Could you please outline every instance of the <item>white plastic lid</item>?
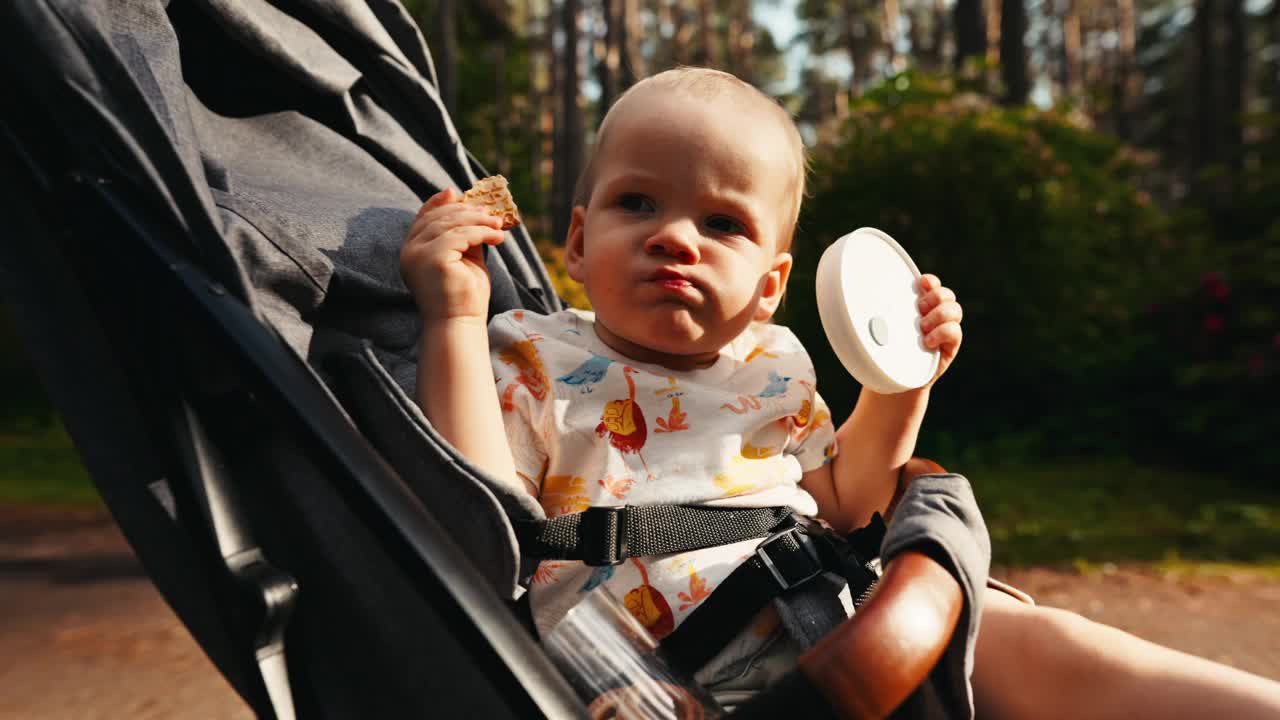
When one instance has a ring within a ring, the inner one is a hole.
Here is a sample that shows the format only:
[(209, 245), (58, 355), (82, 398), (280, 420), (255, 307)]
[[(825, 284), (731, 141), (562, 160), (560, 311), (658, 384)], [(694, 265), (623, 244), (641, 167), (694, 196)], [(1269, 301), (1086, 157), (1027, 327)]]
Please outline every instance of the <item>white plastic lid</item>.
[(830, 345), (851, 375), (865, 387), (884, 395), (920, 388), (932, 379), (938, 368), (939, 353), (924, 346), (917, 303), (921, 295), (917, 285), (920, 272), (905, 250), (888, 235), (874, 228), (864, 227), (842, 237), (826, 249), (819, 263), (815, 286), (820, 317)]

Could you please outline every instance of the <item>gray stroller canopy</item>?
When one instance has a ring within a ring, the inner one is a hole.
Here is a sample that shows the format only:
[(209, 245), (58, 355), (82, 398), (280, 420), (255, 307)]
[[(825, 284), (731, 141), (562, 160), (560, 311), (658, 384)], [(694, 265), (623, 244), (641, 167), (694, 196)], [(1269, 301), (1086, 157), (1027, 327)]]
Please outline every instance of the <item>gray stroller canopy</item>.
[[(165, 598), (238, 692), (260, 716), (391, 717), (409, 713), (488, 717), (572, 716), (584, 710), (510, 610), (519, 561), (507, 517), (541, 513), (532, 500), (496, 496), (415, 417), (412, 393), (417, 313), (397, 274), (397, 249), (422, 198), (445, 186), (467, 187), (482, 171), (465, 151), (436, 93), (432, 64), (418, 30), (398, 2), (214, 0), (33, 0), (0, 7), (6, 101), (0, 120), (4, 207), (11, 226), (0, 251), (0, 286), (17, 326), (104, 500)], [(560, 307), (528, 236), (521, 229), (489, 256), (495, 309)], [(355, 429), (354, 418), (380, 443), (381, 454)], [(332, 371), (346, 378), (340, 386), (321, 379)], [(358, 399), (342, 408), (334, 393)]]
[[(523, 572), (512, 521), (544, 517), (536, 500), (491, 483), (436, 435), (413, 403), (418, 313), (398, 273), (398, 248), (423, 198), (444, 187), (466, 188), (484, 172), (463, 147), (437, 92), (430, 56), (416, 27), (396, 0), (27, 0), (0, 4), (0, 68), (6, 92), (0, 111), (0, 170), (8, 231), (0, 248), (0, 294), (107, 506), (163, 596), (229, 682), (260, 717), (576, 717), (586, 712), (512, 607)], [(486, 255), (493, 287), (490, 311), (561, 308), (529, 237), (521, 227)], [(964, 670), (977, 620), (965, 612), (961, 632), (938, 634), (947, 656), (903, 686), (918, 689), (898, 712), (934, 716), (967, 701)], [(977, 548), (967, 560), (946, 547), (929, 555), (960, 581), (970, 610), (985, 577), (984, 532), (974, 508), (975, 527), (952, 518), (953, 531)], [(938, 513), (964, 515), (939, 500)]]

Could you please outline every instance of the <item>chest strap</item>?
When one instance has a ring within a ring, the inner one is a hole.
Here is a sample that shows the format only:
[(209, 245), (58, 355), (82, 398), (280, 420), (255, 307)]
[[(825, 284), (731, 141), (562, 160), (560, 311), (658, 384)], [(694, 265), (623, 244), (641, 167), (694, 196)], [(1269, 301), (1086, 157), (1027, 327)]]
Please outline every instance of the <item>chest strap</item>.
[(578, 560), (593, 566), (617, 565), (632, 557), (642, 557), (702, 549), (766, 536), (794, 511), (786, 507), (734, 508), (676, 505), (591, 507), (582, 512), (563, 515), (542, 521), (517, 522), (515, 527), (522, 554), (532, 558)]
[(545, 520), (516, 523), (522, 553), (535, 558), (580, 560), (589, 565), (616, 565), (630, 558), (689, 551), (763, 537), (753, 554), (738, 566), (661, 644), (661, 653), (674, 668), (691, 676), (726, 646), (767, 605), (776, 599), (786, 628), (805, 647), (844, 619), (843, 609), (831, 612), (836, 595), (847, 583), (856, 608), (869, 594), (879, 576), (877, 557), (887, 527), (877, 512), (869, 525), (845, 537), (798, 516), (787, 507), (745, 508), (720, 508), (700, 506), (658, 505), (642, 506), (595, 507)]
[(878, 554), (887, 527), (877, 512), (869, 525), (844, 538), (822, 526), (789, 519), (762, 541), (753, 555), (738, 566), (661, 644), (662, 653), (672, 667), (691, 676), (715, 656), (772, 601), (776, 601), (788, 633), (805, 648), (845, 619), (844, 609), (838, 603), (838, 593), (847, 583), (856, 609), (868, 596), (879, 577)]

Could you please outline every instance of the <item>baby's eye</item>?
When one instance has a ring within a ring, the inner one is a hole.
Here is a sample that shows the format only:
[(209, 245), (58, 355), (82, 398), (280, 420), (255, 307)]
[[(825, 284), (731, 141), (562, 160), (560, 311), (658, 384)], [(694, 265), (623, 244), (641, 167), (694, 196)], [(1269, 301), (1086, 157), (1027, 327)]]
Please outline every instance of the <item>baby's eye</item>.
[(654, 206), (650, 199), (640, 194), (632, 193), (626, 193), (619, 197), (617, 205), (624, 210), (630, 212), (653, 212)]
[(720, 215), (710, 216), (705, 222), (705, 225), (714, 232), (722, 234), (741, 235), (746, 235), (745, 225), (731, 217)]

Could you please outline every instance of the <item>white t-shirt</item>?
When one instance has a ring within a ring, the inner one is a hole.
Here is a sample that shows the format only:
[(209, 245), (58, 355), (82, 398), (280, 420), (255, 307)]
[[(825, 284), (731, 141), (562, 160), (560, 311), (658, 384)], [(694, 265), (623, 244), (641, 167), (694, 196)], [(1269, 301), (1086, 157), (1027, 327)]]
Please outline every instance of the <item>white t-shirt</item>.
[[(831, 416), (815, 389), (816, 376), (806, 351), (790, 331), (778, 325), (754, 324), (721, 352), (718, 360), (706, 369), (682, 372), (630, 360), (608, 348), (595, 334), (593, 314), (570, 310), (547, 316), (517, 310), (496, 316), (490, 324), (491, 357), (516, 470), (536, 488), (549, 518), (595, 506), (674, 504), (745, 507), (788, 506), (805, 515), (817, 514), (815, 499), (797, 486), (802, 474), (829, 461), (835, 451)], [(672, 632), (760, 543), (759, 538), (733, 544), (674, 554), (631, 559), (618, 566), (593, 568), (577, 561), (543, 561), (531, 580), (530, 603), (537, 631), (545, 634), (585, 593), (603, 582), (658, 639)], [(724, 666), (759, 649), (773, 628), (746, 633), (714, 661)]]

